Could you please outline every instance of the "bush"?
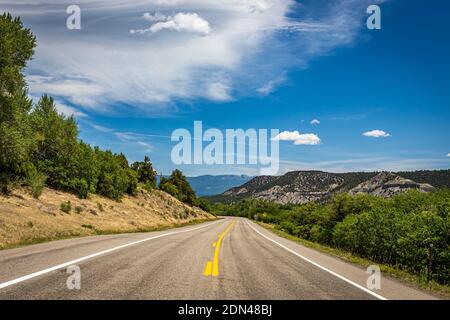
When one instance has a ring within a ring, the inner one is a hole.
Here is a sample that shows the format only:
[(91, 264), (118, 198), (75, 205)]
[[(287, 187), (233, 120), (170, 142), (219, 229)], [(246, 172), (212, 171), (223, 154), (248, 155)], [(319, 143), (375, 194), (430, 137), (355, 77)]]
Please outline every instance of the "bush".
[(102, 212), (104, 211), (104, 208), (102, 204), (98, 202), (97, 205), (97, 207), (101, 213)]
[(78, 214), (81, 214), (84, 210), (84, 208), (80, 206), (76, 206), (75, 208), (75, 212)]
[(70, 213), (71, 209), (72, 209), (71, 202), (69, 201), (67, 202), (65, 202), (61, 203), (60, 207), (61, 211), (65, 212), (66, 213)]
[(72, 184), (72, 188), (76, 193), (80, 199), (87, 199), (89, 194), (89, 188), (88, 184), (86, 180), (82, 178), (83, 179), (74, 179)]
[(160, 190), (161, 190), (171, 195), (176, 198), (181, 198), (181, 196), (179, 194), (179, 192), (176, 186), (169, 182), (165, 182), (165, 183), (159, 185)]
[(195, 206), (196, 206), (203, 210), (207, 212), (211, 212), (211, 206), (208, 200), (204, 199), (197, 199), (195, 202)]

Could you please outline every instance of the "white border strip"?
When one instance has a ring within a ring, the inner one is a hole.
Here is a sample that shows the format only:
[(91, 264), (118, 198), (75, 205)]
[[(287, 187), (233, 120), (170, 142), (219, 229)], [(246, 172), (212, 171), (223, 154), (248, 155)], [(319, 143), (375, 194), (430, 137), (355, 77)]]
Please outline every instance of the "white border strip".
[(352, 285), (365, 292), (370, 294), (375, 297), (381, 300), (388, 300), (388, 299), (371, 291), (368, 289), (348, 279), (328, 269), (309, 259), (292, 250), (276, 241), (268, 237), (259, 231), (255, 228), (246, 220), (246, 222), (250, 228), (263, 237), (268, 240), (297, 256), (302, 259), (327, 272)]
[(73, 265), (86, 260), (90, 259), (125, 248), (152, 240), (177, 234), (189, 232), (208, 227), (221, 221), (221, 220), (209, 224), (194, 228), (186, 230), (176, 231), (171, 232), (160, 235), (147, 238), (109, 249), (99, 252), (80, 258), (61, 264), (40, 271), (24, 276), (20, 277), (16, 279), (2, 283), (0, 283), (0, 289), (2, 289), (19, 283), (63, 268)]

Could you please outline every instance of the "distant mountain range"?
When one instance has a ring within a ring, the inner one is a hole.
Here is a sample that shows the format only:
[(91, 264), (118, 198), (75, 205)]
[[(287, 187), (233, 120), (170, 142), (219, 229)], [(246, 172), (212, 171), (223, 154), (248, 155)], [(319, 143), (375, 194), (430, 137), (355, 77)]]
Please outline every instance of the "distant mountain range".
[(187, 178), (192, 187), (198, 196), (207, 196), (220, 194), (231, 188), (241, 185), (247, 182), (253, 178), (249, 176), (243, 175), (219, 175), (215, 176), (211, 175), (202, 175), (204, 176), (192, 177)]
[[(239, 186), (245, 183), (254, 178), (255, 177), (244, 175), (201, 175), (203, 176), (191, 177), (187, 177), (187, 179), (193, 189), (198, 197), (210, 196), (220, 194), (234, 187)], [(157, 177), (157, 184), (159, 184), (161, 176), (159, 174)], [(168, 177), (166, 174), (162, 177)]]
[(320, 201), (328, 198), (336, 193), (347, 192), (351, 194), (364, 193), (388, 197), (407, 190), (414, 189), (426, 192), (443, 187), (450, 188), (450, 170), (441, 170), (439, 171), (422, 171), (389, 173), (391, 172), (366, 172), (344, 173), (331, 173), (319, 171), (294, 171), (281, 176), (259, 176), (252, 179), (240, 186), (232, 188), (219, 195), (207, 197), (211, 202), (223, 202), (228, 203), (238, 201), (245, 198), (251, 198), (268, 200), (284, 204), (299, 204), (311, 201)]

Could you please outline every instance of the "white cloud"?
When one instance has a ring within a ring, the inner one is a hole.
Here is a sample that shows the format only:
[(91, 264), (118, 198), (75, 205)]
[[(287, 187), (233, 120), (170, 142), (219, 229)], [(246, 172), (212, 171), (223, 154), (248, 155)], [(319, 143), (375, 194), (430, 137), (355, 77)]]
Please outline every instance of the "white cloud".
[(321, 143), (321, 139), (315, 134), (301, 134), (300, 138), (294, 141), (294, 144), (297, 145), (318, 145)]
[(450, 153), (449, 154), (448, 152), (447, 157), (450, 157)]
[(130, 32), (132, 34), (137, 34), (135, 33), (144, 34), (149, 32), (152, 33), (156, 33), (165, 30), (169, 30), (181, 32), (189, 32), (207, 35), (211, 32), (211, 28), (209, 22), (201, 17), (196, 13), (186, 13), (180, 12), (173, 16), (166, 17), (160, 14), (155, 16), (148, 14), (144, 14), (144, 19), (152, 21), (158, 21), (150, 26), (149, 28), (143, 29), (131, 29)]
[(321, 123), (318, 119), (314, 119), (309, 123), (312, 125), (319, 125)]
[[(334, 0), (328, 5), (319, 8), (314, 1), (303, 5), (296, 15), (291, 15), (293, 8), (300, 5), (294, 0), (116, 0), (104, 1), (80, 0), (79, 4), (87, 14), (83, 15), (82, 32), (71, 32), (69, 37), (64, 23), (60, 24), (60, 9), (71, 0), (42, 0), (31, 9), (28, 1), (8, 1), (3, 9), (22, 16), (25, 23), (37, 35), (38, 45), (35, 56), (27, 69), (27, 76), (45, 75), (40, 82), (31, 84), (30, 91), (33, 95), (48, 93), (71, 105), (80, 105), (83, 109), (90, 108), (102, 113), (112, 112), (116, 107), (124, 104), (139, 112), (159, 112), (173, 107), (173, 102), (206, 99), (221, 101), (257, 94), (269, 94), (277, 89), (282, 80), (275, 78), (294, 67), (306, 67), (309, 61), (330, 52), (338, 47), (350, 45), (356, 40), (364, 20), (366, 4), (374, 1)], [(131, 27), (140, 30), (152, 29), (153, 37), (128, 34)], [(225, 91), (212, 84), (218, 83), (218, 74), (220, 79), (227, 79)], [(164, 30), (177, 32), (160, 32)]]
[(391, 137), (391, 135), (382, 130), (371, 130), (373, 131), (369, 131), (362, 134), (367, 137), (380, 138), (384, 138)]
[(213, 100), (218, 101), (224, 101), (231, 100), (231, 97), (229, 93), (229, 87), (225, 84), (218, 82), (217, 83), (213, 83), (209, 85), (208, 90), (208, 97)]
[(310, 133), (302, 134), (298, 131), (292, 131), (294, 132), (287, 131), (283, 131), (274, 138), (274, 140), (283, 141), (293, 141), (295, 145), (318, 145), (321, 143), (321, 139), (315, 134)]
[(274, 138), (274, 140), (283, 141), (294, 141), (300, 138), (301, 135), (300, 135), (299, 131), (292, 131), (294, 132), (287, 131), (283, 131)]
[(209, 22), (201, 17), (196, 13), (177, 13), (174, 17), (170, 17), (164, 22), (160, 22), (155, 24), (150, 27), (150, 29), (153, 33), (158, 32), (165, 29), (178, 31), (193, 32), (204, 34), (210, 34), (211, 30)]
[(153, 14), (147, 12), (143, 14), (144, 19), (146, 19), (148, 21), (153, 22), (162, 21), (166, 20), (166, 16), (160, 13), (161, 12), (156, 12)]

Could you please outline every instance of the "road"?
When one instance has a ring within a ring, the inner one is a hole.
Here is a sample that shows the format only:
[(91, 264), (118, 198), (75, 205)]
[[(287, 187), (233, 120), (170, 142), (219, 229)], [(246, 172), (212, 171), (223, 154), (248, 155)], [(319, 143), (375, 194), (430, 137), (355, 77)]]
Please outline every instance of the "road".
[[(372, 291), (366, 289), (367, 274), (365, 269), (347, 263), (341, 260), (302, 246), (296, 243), (278, 236), (246, 219), (236, 218), (227, 218), (212, 222), (158, 232), (101, 236), (65, 240), (0, 251), (0, 299), (222, 299), (359, 299), (434, 299), (435, 297), (383, 276), (381, 278), (381, 289)], [(80, 289), (69, 290), (67, 284), (69, 278), (72, 285), (79, 279)], [(80, 269), (79, 278), (67, 271), (74, 271), (74, 265)]]

